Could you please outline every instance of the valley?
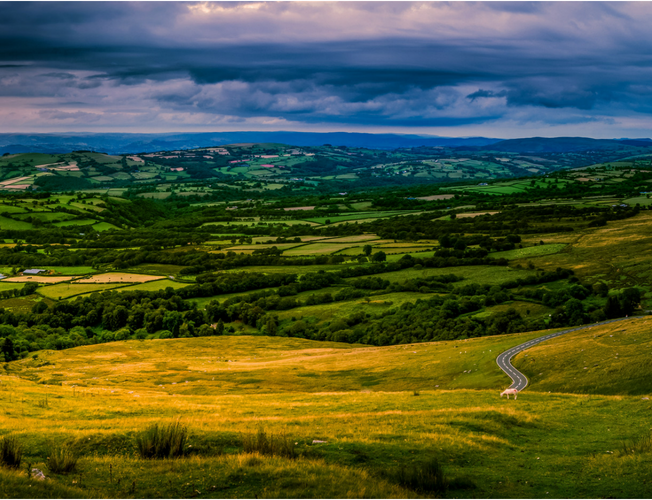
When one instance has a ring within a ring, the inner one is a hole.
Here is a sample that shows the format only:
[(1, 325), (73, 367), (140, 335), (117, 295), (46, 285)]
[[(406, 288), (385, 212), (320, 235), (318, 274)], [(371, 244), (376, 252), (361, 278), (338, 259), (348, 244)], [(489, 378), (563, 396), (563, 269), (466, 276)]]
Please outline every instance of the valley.
[[(502, 145), (375, 150), (351, 147), (238, 144), (196, 149), (108, 155), (93, 152), (12, 154), (2, 157), (0, 212), (0, 435), (6, 453), (23, 450), (19, 468), (0, 467), (0, 491), (4, 496), (84, 498), (443, 497), (486, 498), (649, 497), (649, 362), (652, 340), (647, 311), (652, 309), (649, 183), (652, 157), (642, 145), (605, 142), (603, 150), (506, 151)], [(511, 360), (530, 382), (516, 400), (499, 397), (511, 381), (495, 362), (500, 353), (544, 334), (587, 326), (531, 347)], [(166, 439), (176, 439), (173, 451), (159, 452), (157, 446)], [(42, 470), (48, 481), (28, 477), (27, 468)], [(590, 326), (622, 316), (628, 321)]]

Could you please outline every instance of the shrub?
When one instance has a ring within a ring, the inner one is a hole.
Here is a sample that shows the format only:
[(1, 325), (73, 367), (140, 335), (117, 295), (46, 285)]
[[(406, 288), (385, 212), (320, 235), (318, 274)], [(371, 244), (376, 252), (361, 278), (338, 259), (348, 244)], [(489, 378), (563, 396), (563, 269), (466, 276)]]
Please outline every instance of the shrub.
[(402, 466), (398, 471), (396, 475), (397, 482), (402, 486), (419, 492), (428, 493), (444, 494), (448, 488), (448, 482), (438, 461), (436, 458), (431, 458), (426, 462), (412, 465), (411, 467)]
[(173, 335), (171, 331), (167, 330), (162, 330), (158, 333), (157, 338), (162, 339), (169, 339), (173, 338)]
[(70, 449), (66, 447), (56, 447), (49, 451), (49, 455), (47, 458), (46, 464), (50, 472), (58, 474), (67, 474), (75, 471), (79, 457)]
[(0, 442), (0, 464), (6, 467), (19, 469), (21, 463), (23, 450), (22, 445), (18, 439), (14, 436), (5, 436)]
[(177, 421), (166, 426), (155, 424), (151, 426), (136, 437), (136, 443), (137, 449), (141, 457), (149, 459), (156, 458), (173, 458), (183, 456), (188, 433), (187, 426), (181, 424), (178, 418)]
[(256, 433), (246, 434), (242, 435), (242, 440), (244, 451), (250, 453), (257, 452), (263, 455), (279, 456), (289, 458), (295, 458), (297, 455), (295, 448), (295, 444), (293, 440), (289, 438), (285, 432), (278, 434), (268, 433), (260, 427)]

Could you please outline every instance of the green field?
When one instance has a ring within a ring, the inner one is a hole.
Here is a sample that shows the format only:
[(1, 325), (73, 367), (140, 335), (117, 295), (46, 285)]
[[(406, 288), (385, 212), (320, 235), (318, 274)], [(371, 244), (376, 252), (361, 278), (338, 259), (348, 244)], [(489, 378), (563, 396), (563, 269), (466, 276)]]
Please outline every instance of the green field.
[(57, 227), (80, 226), (92, 225), (97, 223), (97, 219), (75, 219), (73, 220), (69, 220), (55, 223), (54, 225)]
[(25, 213), (26, 209), (23, 207), (11, 205), (7, 205), (4, 204), (0, 205), (0, 213)]
[(639, 204), (642, 206), (648, 206), (652, 205), (652, 199), (646, 196), (641, 196), (639, 197), (623, 199), (623, 203), (625, 203), (633, 206)]
[[(518, 193), (522, 193), (537, 186), (541, 187), (548, 186), (548, 183), (542, 180), (537, 180), (533, 186), (530, 181), (516, 180), (514, 181), (507, 181), (497, 182), (486, 186), (478, 185), (458, 187), (451, 188), (452, 190), (459, 191), (467, 191), (474, 192), (497, 195), (501, 195)], [(558, 185), (562, 186), (572, 181), (565, 179), (560, 179)]]
[(32, 229), (35, 227), (31, 223), (15, 220), (0, 216), (0, 229), (15, 230), (21, 230)]
[[(111, 177), (115, 178), (113, 179), (123, 180), (127, 180), (132, 179), (132, 175), (124, 172), (118, 172), (120, 173), (112, 174)], [(143, 174), (139, 174), (137, 173), (133, 175), (135, 178), (139, 178), (135, 176), (139, 176)]]
[(169, 197), (173, 193), (169, 192), (150, 192), (146, 193), (142, 193), (137, 196), (139, 196), (144, 198), (161, 199), (165, 199)]
[(182, 283), (166, 279), (157, 280), (125, 287), (120, 289), (120, 291), (132, 291), (136, 290), (149, 291), (155, 291), (164, 290), (169, 287), (176, 289), (183, 288), (189, 285), (188, 283)]
[[(360, 245), (352, 246), (348, 245), (344, 245), (339, 247), (341, 249), (334, 252), (338, 255), (356, 256), (363, 254), (363, 250), (365, 245)], [(371, 241), (370, 244), (374, 244)]]
[(547, 318), (555, 310), (542, 304), (520, 301), (510, 301), (500, 305), (482, 308), (484, 309), (477, 313), (472, 314), (472, 318), (483, 319), (487, 319), (497, 313), (504, 313), (511, 309), (513, 309), (523, 316), (529, 319), (536, 318)]
[[(257, 293), (261, 292), (274, 291), (278, 289), (273, 287), (271, 288), (266, 288), (254, 290), (247, 292), (239, 292), (235, 293), (223, 294), (207, 297), (200, 297), (191, 299), (192, 302), (196, 304), (199, 309), (204, 309), (209, 302), (215, 300), (221, 303), (231, 298), (245, 296), (252, 293)], [(295, 296), (295, 298), (303, 294), (299, 294)]]
[(17, 289), (22, 289), (25, 284), (26, 283), (14, 282), (7, 282), (0, 280), (0, 291), (10, 290)]
[(344, 264), (328, 264), (320, 265), (298, 266), (251, 266), (244, 268), (227, 270), (227, 272), (234, 272), (261, 273), (267, 274), (270, 273), (280, 273), (289, 274), (294, 273), (298, 275), (323, 271), (327, 272), (340, 270), (349, 267), (357, 267), (357, 264), (342, 263)]
[(499, 252), (494, 252), (490, 254), (490, 257), (496, 258), (515, 259), (527, 258), (540, 256), (554, 254), (564, 249), (568, 245), (564, 244), (549, 244), (547, 245), (535, 246)]
[[(230, 246), (222, 250), (227, 251), (232, 251), (236, 252), (247, 251), (251, 251), (271, 248), (275, 247), (281, 250), (286, 250), (297, 247), (300, 247), (304, 245), (304, 243), (274, 243), (270, 244), (265, 244), (243, 245)], [(222, 244), (228, 245), (227, 241), (222, 242)]]
[(101, 212), (105, 210), (104, 208), (88, 204), (77, 203), (73, 202), (74, 203), (70, 203), (70, 206), (88, 213), (92, 213)]
[(459, 283), (462, 285), (469, 282), (493, 285), (533, 275), (533, 271), (514, 269), (508, 267), (496, 266), (462, 266), (458, 267), (434, 268), (426, 268), (419, 270), (412, 268), (405, 269), (400, 271), (389, 272), (374, 275), (391, 282), (399, 282), (420, 277), (427, 277), (454, 274), (465, 279)]
[(369, 219), (387, 217), (397, 215), (407, 215), (414, 212), (406, 211), (380, 211), (376, 212), (360, 212), (344, 214), (336, 216), (329, 216), (304, 219), (307, 221), (321, 224), (325, 224), (328, 219), (332, 223)]
[(345, 248), (352, 246), (351, 244), (343, 243), (332, 243), (328, 242), (312, 243), (295, 247), (284, 251), (284, 255), (290, 256), (301, 255), (309, 255), (332, 254), (340, 251)]
[(373, 251), (383, 251), (388, 254), (394, 254), (398, 253), (403, 254), (407, 253), (416, 254), (421, 252), (425, 254), (432, 251), (433, 245), (426, 245), (418, 246), (414, 245), (406, 246), (386, 246), (381, 244), (373, 247)]
[[(426, 300), (436, 294), (430, 293), (405, 292), (374, 295), (370, 292), (368, 298), (371, 300), (368, 302), (363, 298), (344, 301), (339, 301), (311, 306), (306, 306), (279, 312), (278, 316), (280, 320), (285, 320), (294, 318), (301, 319), (308, 319), (312, 318), (316, 319), (318, 324), (324, 321), (331, 321), (338, 318), (346, 317), (355, 313), (362, 312), (366, 314), (379, 314), (408, 302), (413, 303), (419, 300)], [(321, 294), (325, 291), (333, 294), (338, 290), (336, 289), (328, 289), (320, 291)], [(310, 295), (315, 292), (305, 292), (304, 296)]]
[[(54, 163), (58, 162), (60, 158), (59, 155), (46, 154), (40, 153), (25, 153), (20, 155), (20, 160), (21, 164), (26, 163), (32, 166), (40, 164), (45, 164)], [(0, 166), (4, 166), (9, 163), (12, 163), (16, 161), (16, 156), (10, 155), (0, 159)]]
[(418, 251), (402, 253), (393, 253), (395, 254), (388, 253), (386, 257), (387, 262), (395, 262), (401, 259), (405, 255), (409, 255), (416, 258), (426, 258), (433, 257), (436, 252), (434, 251), (424, 251), (420, 250)]
[(17, 218), (22, 219), (29, 217), (33, 219), (37, 219), (43, 222), (62, 221), (74, 218), (75, 216), (70, 214), (59, 212), (32, 212), (28, 214), (22, 214), (16, 215)]
[(131, 273), (142, 274), (160, 275), (162, 274), (166, 276), (178, 274), (180, 270), (184, 268), (184, 266), (164, 264), (153, 264), (147, 263), (125, 269), (125, 272)]
[(93, 224), (92, 226), (94, 230), (99, 232), (108, 230), (113, 229), (118, 229), (116, 226), (110, 223), (104, 222), (99, 222), (101, 223)]
[(37, 293), (47, 298), (55, 300), (63, 300), (74, 296), (96, 292), (101, 292), (107, 290), (118, 288), (125, 285), (120, 283), (106, 284), (77, 284), (63, 283), (59, 284), (39, 287)]

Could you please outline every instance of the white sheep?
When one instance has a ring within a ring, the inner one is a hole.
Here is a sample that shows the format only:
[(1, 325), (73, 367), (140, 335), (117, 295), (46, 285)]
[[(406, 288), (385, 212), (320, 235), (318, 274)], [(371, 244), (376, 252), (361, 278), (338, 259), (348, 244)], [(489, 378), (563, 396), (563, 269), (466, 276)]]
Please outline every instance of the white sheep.
[(518, 390), (514, 388), (508, 388), (500, 394), (501, 398), (503, 395), (507, 395), (507, 399), (509, 399), (509, 395), (514, 395), (514, 399), (517, 399)]

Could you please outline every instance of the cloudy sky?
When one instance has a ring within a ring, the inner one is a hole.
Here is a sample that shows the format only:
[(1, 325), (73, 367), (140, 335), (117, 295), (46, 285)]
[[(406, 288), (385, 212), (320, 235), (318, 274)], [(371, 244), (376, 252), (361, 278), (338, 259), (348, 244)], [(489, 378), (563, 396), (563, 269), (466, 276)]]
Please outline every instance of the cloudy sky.
[(455, 136), (520, 137), (535, 136), (652, 137), (652, 3), (531, 2), (428, 3), (386, 2), (227, 2), (221, 3), (159, 2), (1, 2), (0, 7), (0, 132), (161, 132), (273, 130), (391, 132)]

